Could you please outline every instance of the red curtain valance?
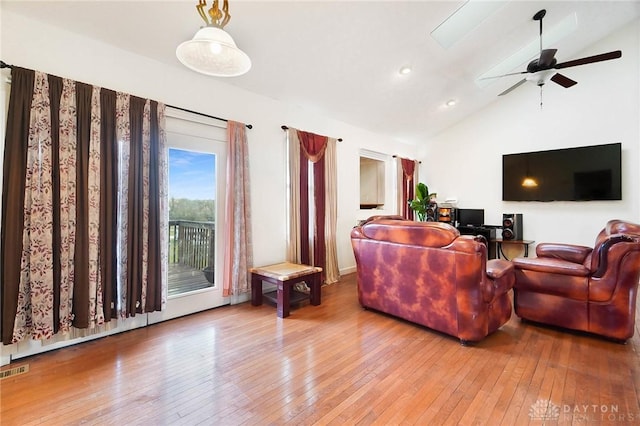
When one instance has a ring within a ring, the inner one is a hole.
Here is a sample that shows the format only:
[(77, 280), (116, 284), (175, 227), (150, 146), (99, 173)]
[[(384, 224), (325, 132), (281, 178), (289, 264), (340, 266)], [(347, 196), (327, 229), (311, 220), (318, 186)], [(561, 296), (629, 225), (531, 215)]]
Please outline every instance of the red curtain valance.
[(310, 162), (316, 163), (323, 157), (327, 144), (328, 139), (327, 137), (303, 131), (297, 130), (298, 136), (302, 150)]
[(413, 180), (413, 177), (415, 169), (415, 161), (413, 160), (408, 159), (404, 158), (401, 158), (402, 167), (404, 175), (407, 179), (408, 180)]

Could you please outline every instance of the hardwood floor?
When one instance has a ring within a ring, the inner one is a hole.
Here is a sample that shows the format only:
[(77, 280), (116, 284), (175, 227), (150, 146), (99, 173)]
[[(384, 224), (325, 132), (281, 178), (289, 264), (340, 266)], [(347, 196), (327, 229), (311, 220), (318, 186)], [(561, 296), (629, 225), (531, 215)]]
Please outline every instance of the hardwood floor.
[(625, 346), (594, 337), (521, 323), (515, 316), (500, 330), (475, 346), (463, 347), (456, 339), (379, 313), (363, 310), (357, 302), (355, 275), (347, 275), (340, 283), (322, 288), (322, 306), (303, 306), (293, 310), (287, 319), (278, 319), (273, 305), (254, 307), (248, 303), (217, 309), (17, 361), (2, 370), (28, 364), (29, 372), (0, 380), (0, 424), (5, 425), (113, 424), (158, 425), (373, 424), (530, 425), (557, 424), (640, 424), (639, 390), (640, 385), (639, 332)]

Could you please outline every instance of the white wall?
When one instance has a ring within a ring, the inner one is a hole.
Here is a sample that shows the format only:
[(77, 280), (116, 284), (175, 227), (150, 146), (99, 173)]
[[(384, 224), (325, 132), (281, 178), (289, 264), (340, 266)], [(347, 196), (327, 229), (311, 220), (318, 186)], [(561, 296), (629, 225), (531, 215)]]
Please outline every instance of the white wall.
[[(502, 224), (502, 213), (523, 213), (524, 238), (542, 242), (568, 242), (592, 246), (596, 235), (609, 219), (617, 218), (640, 222), (640, 186), (638, 169), (640, 161), (640, 21), (636, 21), (620, 31), (573, 57), (566, 59), (560, 49), (557, 55), (560, 61), (621, 49), (623, 53), (621, 59), (566, 69), (561, 72), (579, 83), (567, 90), (551, 82), (543, 88), (543, 108), (540, 108), (540, 91), (535, 85), (527, 83), (505, 96), (496, 99), (489, 107), (433, 138), (421, 151), (419, 156), (422, 160), (421, 178), (440, 199), (456, 197), (461, 208), (485, 208), (485, 223)], [(502, 154), (610, 143), (622, 142), (623, 192), (622, 201), (590, 202), (502, 202)], [(497, 94), (519, 80), (517, 76), (510, 81), (489, 86), (486, 90), (492, 90)]]
[[(285, 185), (285, 135), (279, 126), (284, 125), (343, 139), (338, 145), (338, 247), (339, 266), (342, 272), (353, 271), (355, 263), (348, 234), (361, 214), (359, 207), (359, 150), (366, 149), (389, 155), (395, 154), (415, 158), (417, 148), (320, 115), (315, 112), (241, 90), (219, 79), (203, 76), (185, 69), (176, 61), (176, 66), (169, 66), (59, 28), (53, 27), (3, 9), (1, 15), (1, 59), (7, 63), (153, 99), (169, 104), (217, 116), (253, 124), (253, 129), (248, 131), (250, 157), (253, 222), (254, 264), (260, 265), (283, 261), (285, 257), (286, 216)], [(4, 128), (3, 124), (0, 147), (4, 151)]]

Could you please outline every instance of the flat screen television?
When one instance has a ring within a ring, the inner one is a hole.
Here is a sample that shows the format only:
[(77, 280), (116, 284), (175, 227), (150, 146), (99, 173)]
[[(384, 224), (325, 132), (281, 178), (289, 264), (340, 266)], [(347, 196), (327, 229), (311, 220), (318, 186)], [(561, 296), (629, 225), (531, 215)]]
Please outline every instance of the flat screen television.
[(476, 226), (478, 227), (484, 225), (484, 209), (457, 209), (457, 219), (459, 223), (459, 226)]
[(622, 200), (621, 179), (621, 143), (613, 143), (600, 145), (503, 155), (503, 201), (579, 201), (602, 200)]

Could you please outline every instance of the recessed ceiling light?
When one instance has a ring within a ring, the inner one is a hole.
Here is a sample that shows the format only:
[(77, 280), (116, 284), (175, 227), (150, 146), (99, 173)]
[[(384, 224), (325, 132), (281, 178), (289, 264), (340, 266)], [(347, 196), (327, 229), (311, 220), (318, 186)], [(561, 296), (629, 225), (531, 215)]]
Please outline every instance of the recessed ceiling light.
[(402, 66), (404, 67), (400, 68), (399, 73), (402, 75), (406, 75), (410, 73), (411, 73), (412, 70), (410, 66)]
[(454, 99), (451, 99), (447, 101), (445, 105), (448, 107), (452, 107), (456, 105), (457, 103), (458, 102)]

